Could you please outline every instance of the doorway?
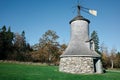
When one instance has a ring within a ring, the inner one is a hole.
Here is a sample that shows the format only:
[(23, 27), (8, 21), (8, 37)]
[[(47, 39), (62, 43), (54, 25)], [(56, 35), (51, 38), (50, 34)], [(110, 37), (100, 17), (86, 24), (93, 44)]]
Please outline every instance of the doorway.
[(94, 69), (95, 74), (97, 71), (97, 63), (98, 59), (94, 58), (96, 59), (93, 59)]

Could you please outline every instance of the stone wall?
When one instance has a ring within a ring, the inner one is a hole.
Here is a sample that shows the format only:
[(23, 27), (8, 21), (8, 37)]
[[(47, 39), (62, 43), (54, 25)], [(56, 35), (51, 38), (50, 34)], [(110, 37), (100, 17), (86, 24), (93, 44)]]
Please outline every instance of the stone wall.
[(60, 61), (59, 70), (59, 71), (64, 72), (76, 74), (87, 73), (94, 73), (94, 69), (93, 58), (89, 57), (61, 57)]

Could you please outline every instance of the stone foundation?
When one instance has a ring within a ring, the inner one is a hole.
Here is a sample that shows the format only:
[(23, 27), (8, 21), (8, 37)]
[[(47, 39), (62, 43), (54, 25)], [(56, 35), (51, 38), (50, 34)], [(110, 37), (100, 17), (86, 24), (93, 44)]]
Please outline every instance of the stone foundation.
[(93, 58), (89, 57), (61, 57), (60, 61), (59, 70), (59, 71), (64, 72), (76, 74), (87, 73), (94, 73), (94, 69)]

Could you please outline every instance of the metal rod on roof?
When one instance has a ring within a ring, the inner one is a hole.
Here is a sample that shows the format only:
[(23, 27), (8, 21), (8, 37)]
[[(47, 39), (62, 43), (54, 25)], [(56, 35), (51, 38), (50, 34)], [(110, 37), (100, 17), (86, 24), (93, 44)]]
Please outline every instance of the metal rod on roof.
[(77, 6), (78, 10), (78, 16), (80, 16), (80, 12), (81, 6), (79, 5)]

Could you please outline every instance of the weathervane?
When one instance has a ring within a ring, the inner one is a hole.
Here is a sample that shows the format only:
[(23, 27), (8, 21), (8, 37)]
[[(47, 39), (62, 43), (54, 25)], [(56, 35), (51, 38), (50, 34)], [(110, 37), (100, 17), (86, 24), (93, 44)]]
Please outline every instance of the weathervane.
[(78, 16), (80, 16), (80, 10), (83, 10), (81, 11), (85, 12), (89, 14), (93, 14), (91, 15), (97, 16), (97, 11), (92, 9), (86, 8), (80, 5), (78, 0), (78, 6), (77, 4), (78, 12)]

